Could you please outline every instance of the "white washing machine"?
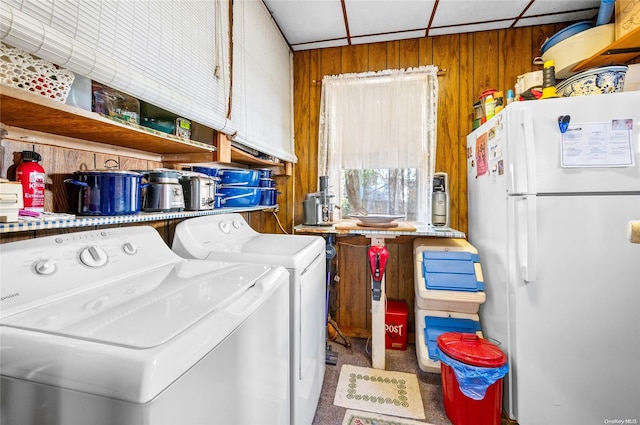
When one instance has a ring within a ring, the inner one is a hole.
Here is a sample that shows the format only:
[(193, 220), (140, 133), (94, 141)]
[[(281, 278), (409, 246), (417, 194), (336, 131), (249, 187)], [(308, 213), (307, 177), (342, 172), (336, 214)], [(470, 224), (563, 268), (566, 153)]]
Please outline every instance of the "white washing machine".
[(288, 276), (284, 267), (182, 259), (170, 250), (154, 228), (140, 226), (63, 234), (0, 245), (1, 276), (0, 335), (1, 423), (5, 425), (54, 424), (74, 425), (153, 424), (290, 424)]
[(179, 255), (189, 258), (244, 262), (284, 266), (290, 272), (291, 346), (291, 379), (292, 423), (298, 425), (312, 424), (322, 387), (325, 369), (326, 317), (326, 279), (325, 240), (318, 236), (267, 234), (258, 233), (250, 227), (240, 214), (221, 214), (194, 218), (183, 221), (176, 226), (172, 248)]

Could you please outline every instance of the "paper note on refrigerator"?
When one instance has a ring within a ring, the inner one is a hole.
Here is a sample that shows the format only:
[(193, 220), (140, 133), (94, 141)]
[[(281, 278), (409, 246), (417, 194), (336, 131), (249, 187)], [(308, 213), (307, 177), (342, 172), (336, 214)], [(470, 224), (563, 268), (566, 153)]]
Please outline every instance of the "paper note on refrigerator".
[(477, 137), (476, 142), (476, 156), (477, 172), (476, 177), (488, 174), (488, 169), (487, 146), (487, 133), (482, 133)]
[[(561, 147), (561, 166), (566, 168), (577, 167), (627, 167), (635, 165), (635, 161), (631, 137), (633, 120), (615, 120), (614, 122), (604, 123), (584, 123), (571, 125), (566, 132), (562, 134)], [(628, 125), (620, 125), (620, 122), (628, 123)]]

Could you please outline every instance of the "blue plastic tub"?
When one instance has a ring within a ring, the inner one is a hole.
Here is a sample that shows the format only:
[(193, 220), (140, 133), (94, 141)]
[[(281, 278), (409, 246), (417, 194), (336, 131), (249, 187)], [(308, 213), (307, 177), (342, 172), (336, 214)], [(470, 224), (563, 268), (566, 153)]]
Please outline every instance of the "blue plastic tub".
[(228, 186), (222, 185), (219, 191), (223, 196), (222, 203), (222, 207), (247, 207), (256, 206), (260, 204), (261, 197), (263, 188), (257, 187), (235, 186)]
[(245, 169), (219, 169), (219, 177), (221, 177), (221, 183), (224, 185), (244, 186), (253, 187), (258, 187), (260, 182), (260, 175), (259, 171), (255, 170)]

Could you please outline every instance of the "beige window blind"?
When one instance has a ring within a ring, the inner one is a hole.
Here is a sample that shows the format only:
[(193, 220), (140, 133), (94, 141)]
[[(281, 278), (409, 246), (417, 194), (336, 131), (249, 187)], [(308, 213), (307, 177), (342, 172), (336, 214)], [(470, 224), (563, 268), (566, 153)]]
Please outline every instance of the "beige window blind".
[(233, 10), (233, 69), (232, 108), (231, 119), (237, 131), (232, 140), (248, 147), (288, 162), (297, 162), (293, 146), (292, 66), (292, 57), (291, 52), (262, 1), (256, 0), (234, 1)]
[(229, 134), (236, 130), (226, 117), (230, 87), (229, 32), (228, 1), (150, 0), (2, 0), (1, 5), (0, 38), (5, 44), (22, 49), (37, 56), (172, 112)]

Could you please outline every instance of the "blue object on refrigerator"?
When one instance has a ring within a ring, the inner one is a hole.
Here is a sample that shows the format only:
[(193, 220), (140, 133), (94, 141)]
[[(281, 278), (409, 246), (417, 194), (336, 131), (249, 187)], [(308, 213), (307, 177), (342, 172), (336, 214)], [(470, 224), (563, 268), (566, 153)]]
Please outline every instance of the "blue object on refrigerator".
[(424, 331), (425, 337), (425, 342), (427, 346), (429, 358), (435, 361), (439, 360), (436, 351), (438, 336), (446, 332), (476, 333), (476, 332), (481, 330), (480, 322), (470, 319), (455, 318), (445, 317), (425, 316), (425, 327)]
[(425, 281), (426, 288), (432, 290), (447, 290), (473, 292), (484, 291), (484, 282), (478, 281), (475, 270), (475, 263), (479, 262), (479, 258), (477, 254), (466, 252), (434, 251), (423, 251), (423, 264), (422, 268)]

